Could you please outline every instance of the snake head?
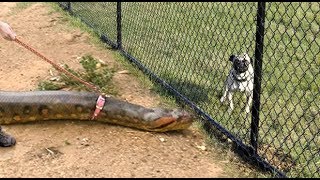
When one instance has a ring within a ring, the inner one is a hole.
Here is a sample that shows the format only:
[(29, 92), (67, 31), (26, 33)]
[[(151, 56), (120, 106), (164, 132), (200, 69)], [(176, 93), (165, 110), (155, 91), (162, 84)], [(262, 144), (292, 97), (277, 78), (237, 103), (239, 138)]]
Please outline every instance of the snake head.
[(149, 123), (151, 127), (149, 129), (152, 131), (162, 132), (169, 131), (187, 129), (193, 123), (194, 117), (193, 115), (186, 111), (181, 109), (171, 109), (173, 110), (165, 109), (155, 109), (154, 111), (159, 117)]

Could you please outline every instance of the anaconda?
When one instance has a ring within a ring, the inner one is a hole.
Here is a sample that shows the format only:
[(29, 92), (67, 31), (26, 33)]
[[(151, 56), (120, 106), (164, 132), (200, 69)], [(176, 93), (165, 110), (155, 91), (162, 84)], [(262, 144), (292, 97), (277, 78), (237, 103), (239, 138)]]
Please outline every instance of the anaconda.
[[(10, 124), (44, 120), (89, 120), (95, 108), (97, 99), (99, 94), (91, 92), (65, 91), (29, 91), (27, 92), (0, 92), (0, 124)], [(155, 108), (149, 108), (112, 97), (106, 97), (106, 102), (101, 112), (94, 120), (103, 122), (125, 126), (135, 128), (142, 130), (160, 132), (185, 129), (191, 125), (193, 120), (193, 116), (185, 110), (179, 109)]]

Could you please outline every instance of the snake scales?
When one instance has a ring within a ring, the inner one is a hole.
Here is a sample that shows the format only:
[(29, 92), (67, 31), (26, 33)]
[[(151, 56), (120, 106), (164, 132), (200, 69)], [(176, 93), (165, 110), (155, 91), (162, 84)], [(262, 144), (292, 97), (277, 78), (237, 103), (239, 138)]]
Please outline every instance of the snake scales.
[[(63, 91), (32, 91), (28, 92), (0, 92), (0, 124), (9, 124), (20, 123), (43, 120), (89, 120), (95, 108), (97, 99), (100, 94), (89, 92)], [(101, 112), (95, 120), (139, 129), (149, 131), (161, 132), (184, 129), (188, 128), (192, 124), (193, 118), (189, 113), (180, 109), (148, 108), (110, 97), (106, 97), (106, 102)]]

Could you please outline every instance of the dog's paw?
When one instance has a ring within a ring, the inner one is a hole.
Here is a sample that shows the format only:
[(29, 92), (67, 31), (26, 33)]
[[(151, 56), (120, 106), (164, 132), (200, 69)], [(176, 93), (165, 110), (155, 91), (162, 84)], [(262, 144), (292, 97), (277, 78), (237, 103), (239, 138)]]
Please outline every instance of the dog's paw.
[(223, 103), (225, 99), (223, 96), (220, 100), (221, 103)]
[(246, 106), (245, 111), (247, 114), (250, 113), (250, 109), (251, 108), (247, 107)]
[(230, 116), (233, 110), (232, 108), (228, 108), (228, 113)]

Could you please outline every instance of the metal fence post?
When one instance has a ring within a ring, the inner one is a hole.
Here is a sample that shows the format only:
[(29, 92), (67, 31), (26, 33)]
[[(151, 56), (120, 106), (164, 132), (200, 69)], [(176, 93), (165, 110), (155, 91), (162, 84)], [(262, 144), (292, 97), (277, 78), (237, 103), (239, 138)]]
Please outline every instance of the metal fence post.
[(67, 5), (67, 10), (71, 12), (71, 2), (68, 2)]
[(117, 49), (122, 49), (122, 40), (121, 25), (121, 2), (117, 2)]
[(258, 2), (257, 17), (256, 38), (255, 52), (254, 73), (254, 81), (253, 98), (252, 115), (251, 128), (251, 132), (250, 136), (251, 140), (251, 144), (254, 149), (254, 153), (257, 153), (258, 141), (259, 120), (260, 102), (261, 82), (263, 51), (264, 32), (265, 12), (265, 2)]

